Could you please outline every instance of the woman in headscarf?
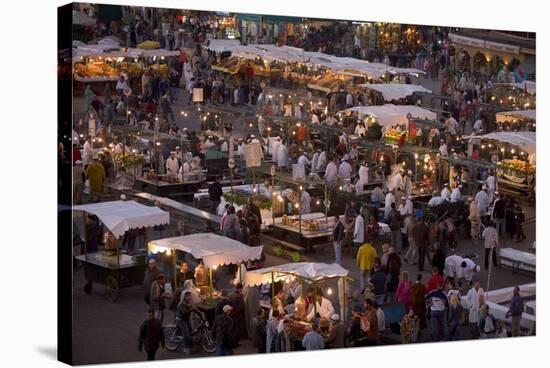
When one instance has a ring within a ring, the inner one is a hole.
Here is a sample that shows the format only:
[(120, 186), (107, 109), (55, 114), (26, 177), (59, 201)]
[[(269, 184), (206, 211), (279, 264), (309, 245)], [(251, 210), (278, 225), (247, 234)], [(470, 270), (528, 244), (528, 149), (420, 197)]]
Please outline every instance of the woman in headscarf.
[(183, 285), (183, 289), (181, 295), (181, 300), (183, 300), (183, 297), (187, 291), (191, 292), (192, 296), (192, 302), (193, 306), (194, 306), (200, 303), (201, 301), (200, 295), (196, 289), (192, 279), (189, 279), (185, 281)]

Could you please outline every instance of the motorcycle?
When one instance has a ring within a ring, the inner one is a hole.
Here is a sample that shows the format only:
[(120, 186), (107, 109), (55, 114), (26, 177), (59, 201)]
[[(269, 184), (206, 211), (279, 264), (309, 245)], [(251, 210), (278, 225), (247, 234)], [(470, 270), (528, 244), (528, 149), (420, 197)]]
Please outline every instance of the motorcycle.
[[(200, 344), (203, 350), (208, 353), (214, 353), (216, 350), (216, 344), (212, 336), (210, 325), (202, 312), (196, 309), (192, 309), (189, 325), (189, 336), (190, 344), (193, 345)], [(166, 349), (170, 351), (175, 351), (184, 345), (184, 339), (178, 327), (178, 322), (179, 318), (175, 316), (175, 320), (173, 324), (168, 324), (164, 326), (165, 344)]]

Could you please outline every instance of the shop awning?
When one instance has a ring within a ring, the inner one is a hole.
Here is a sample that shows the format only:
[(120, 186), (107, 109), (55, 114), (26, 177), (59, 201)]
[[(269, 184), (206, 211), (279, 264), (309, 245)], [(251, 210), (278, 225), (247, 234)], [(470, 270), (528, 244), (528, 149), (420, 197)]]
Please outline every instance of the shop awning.
[(189, 235), (162, 239), (149, 242), (148, 247), (149, 252), (155, 253), (173, 249), (189, 253), (197, 259), (202, 259), (206, 267), (216, 267), (231, 264), (236, 264), (250, 260), (260, 259), (262, 254), (263, 246), (252, 247), (230, 238), (211, 233), (200, 233)]
[(536, 121), (536, 110), (535, 109), (531, 110), (517, 110), (500, 112), (496, 114), (496, 119), (497, 123), (513, 120), (515, 119), (520, 120), (529, 120)]
[(358, 106), (344, 110), (346, 112), (357, 112), (363, 115), (369, 115), (375, 117), (378, 123), (382, 126), (389, 126), (397, 124), (405, 124), (409, 121), (407, 117), (409, 113), (412, 118), (417, 118), (431, 120), (435, 120), (437, 116), (435, 112), (413, 105), (400, 105), (387, 104), (380, 106)]
[(169, 224), (170, 219), (169, 212), (164, 211), (157, 207), (146, 206), (135, 201), (114, 201), (110, 202), (106, 202), (83, 205), (75, 206), (72, 210), (79, 211), (83, 211), (97, 216), (102, 223), (118, 238), (122, 236), (127, 230), (145, 227), (150, 227), (160, 225)]
[(321, 263), (300, 262), (298, 263), (291, 263), (247, 272), (245, 280), (246, 285), (251, 286), (265, 284), (270, 284), (272, 281), (272, 273), (274, 282), (280, 281), (284, 281), (290, 276), (299, 277), (311, 282), (316, 282), (328, 279), (348, 276), (349, 272), (348, 270), (335, 263), (331, 264)]
[(262, 19), (264, 22), (279, 23), (302, 23), (302, 17), (285, 16), (267, 15), (262, 15)]
[(385, 84), (361, 84), (357, 86), (360, 87), (371, 89), (381, 93), (386, 101), (398, 100), (404, 98), (411, 95), (416, 92), (432, 93), (432, 91), (422, 86), (418, 85), (406, 84), (387, 83)]
[(261, 15), (257, 14), (241, 13), (237, 13), (236, 16), (237, 20), (240, 21), (259, 22), (261, 17)]

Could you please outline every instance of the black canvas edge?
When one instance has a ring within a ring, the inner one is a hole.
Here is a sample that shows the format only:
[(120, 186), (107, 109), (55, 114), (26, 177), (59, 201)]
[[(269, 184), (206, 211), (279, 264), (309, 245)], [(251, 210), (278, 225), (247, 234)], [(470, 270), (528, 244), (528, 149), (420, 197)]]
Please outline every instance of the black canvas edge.
[[(58, 204), (57, 215), (58, 221), (57, 278), (57, 359), (61, 362), (72, 365), (73, 359), (73, 324), (72, 301), (73, 297), (72, 252), (72, 144), (71, 140), (72, 132), (72, 45), (72, 3), (58, 7), (57, 12), (57, 41), (58, 47), (57, 62), (57, 95), (58, 129), (57, 156)], [(60, 154), (60, 142), (63, 146), (64, 156)]]

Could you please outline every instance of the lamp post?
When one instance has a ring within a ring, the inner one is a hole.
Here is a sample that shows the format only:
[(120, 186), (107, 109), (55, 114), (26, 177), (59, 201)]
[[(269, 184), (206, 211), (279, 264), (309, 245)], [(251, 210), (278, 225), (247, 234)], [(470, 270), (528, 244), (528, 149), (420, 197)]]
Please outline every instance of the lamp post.
[(270, 171), (271, 169), (271, 207), (272, 217), (272, 221), (273, 227), (275, 224), (275, 217), (274, 210), (275, 212), (274, 203), (275, 203), (274, 198), (274, 186), (276, 169), (275, 165), (272, 165)]
[(233, 182), (233, 170), (235, 166), (235, 161), (233, 158), (229, 158), (231, 159), (228, 159), (228, 166), (230, 170), (230, 178), (231, 196), (231, 204), (234, 205), (234, 201)]

